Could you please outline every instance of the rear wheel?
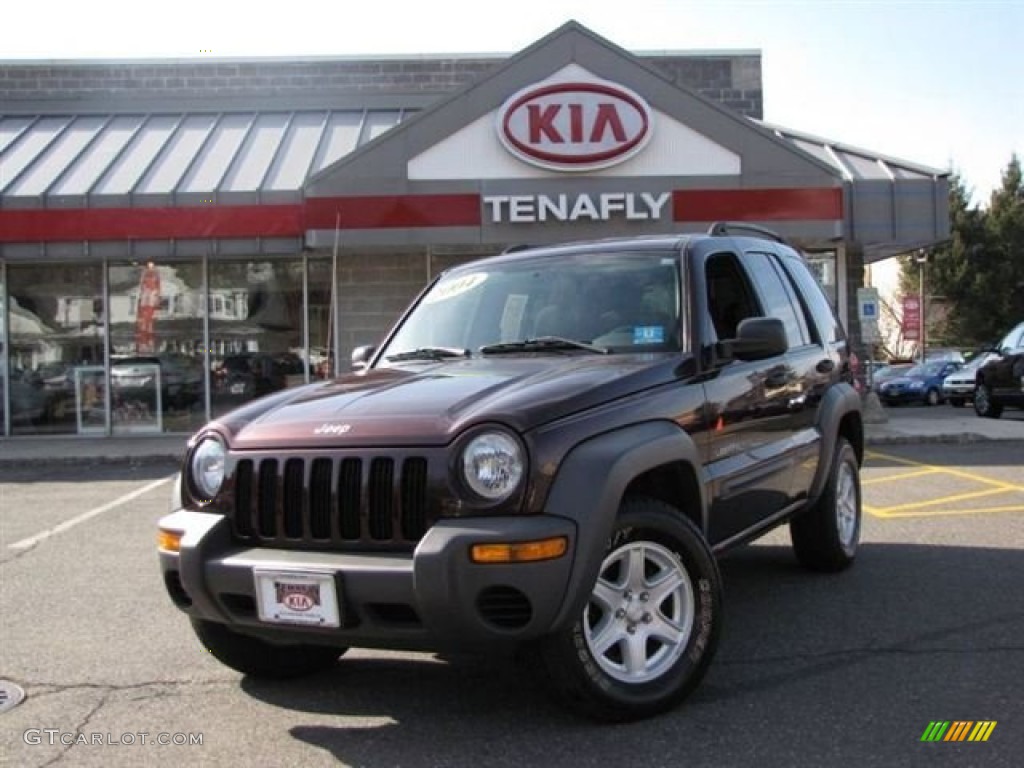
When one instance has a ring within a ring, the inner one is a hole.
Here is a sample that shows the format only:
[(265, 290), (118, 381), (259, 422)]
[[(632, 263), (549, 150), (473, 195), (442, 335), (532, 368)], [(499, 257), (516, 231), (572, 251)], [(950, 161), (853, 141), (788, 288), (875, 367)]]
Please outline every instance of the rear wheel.
[(347, 648), (315, 645), (278, 645), (236, 632), (225, 625), (200, 619), (191, 619), (193, 629), (200, 641), (217, 660), (236, 671), (258, 678), (275, 679), (286, 679), (304, 676), (328, 669), (334, 665)]
[(991, 389), (985, 382), (979, 382), (976, 387), (973, 400), (974, 408), (977, 415), (981, 417), (990, 418), (1000, 418), (1003, 409), (1001, 405), (994, 402), (993, 403)]
[(651, 716), (675, 706), (696, 687), (709, 665), (717, 645), (721, 621), (721, 588), (717, 565), (700, 531), (677, 510), (662, 502), (644, 497), (624, 501), (588, 602), (576, 621), (564, 630), (541, 640), (536, 648), (543, 678), (569, 707), (586, 716), (605, 721), (626, 721)]
[(817, 503), (790, 523), (791, 538), (795, 554), (802, 565), (812, 570), (830, 572), (843, 570), (853, 563), (859, 542), (861, 527), (862, 511), (858, 461), (854, 449), (846, 439), (840, 437), (837, 442), (825, 489)]

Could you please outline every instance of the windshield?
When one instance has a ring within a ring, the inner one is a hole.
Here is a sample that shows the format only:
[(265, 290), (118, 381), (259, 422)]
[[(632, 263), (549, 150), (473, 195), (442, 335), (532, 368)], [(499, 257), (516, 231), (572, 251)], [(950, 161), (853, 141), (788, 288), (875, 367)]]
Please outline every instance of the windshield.
[[(433, 360), (471, 355), (515, 352), (537, 354), (585, 353), (584, 349), (566, 342), (583, 342), (611, 352), (659, 352), (679, 349), (680, 284), (676, 257), (661, 253), (576, 254), (460, 268), (443, 276), (429, 291), (383, 351), (382, 363), (390, 358)], [(523, 345), (518, 350), (494, 349), (494, 345), (556, 337), (564, 343)]]

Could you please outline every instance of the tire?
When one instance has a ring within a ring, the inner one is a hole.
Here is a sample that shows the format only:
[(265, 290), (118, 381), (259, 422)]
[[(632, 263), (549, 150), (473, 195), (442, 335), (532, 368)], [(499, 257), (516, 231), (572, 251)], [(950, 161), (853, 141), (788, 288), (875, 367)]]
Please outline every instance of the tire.
[(941, 396), (938, 390), (934, 388), (932, 388), (927, 391), (925, 398), (925, 404), (928, 406), (936, 406), (941, 403)]
[(721, 582), (716, 562), (700, 531), (677, 510), (666, 503), (647, 498), (630, 498), (623, 502), (607, 547), (599, 576), (587, 605), (574, 624), (539, 641), (535, 649), (543, 680), (570, 709), (593, 719), (608, 722), (623, 722), (652, 716), (676, 706), (696, 687), (710, 664), (718, 644), (722, 618)]
[(824, 572), (842, 571), (853, 563), (860, 538), (862, 511), (859, 465), (855, 451), (845, 438), (839, 437), (825, 487), (819, 500), (810, 508), (790, 522), (791, 539), (796, 558), (806, 569)]
[(199, 619), (191, 619), (193, 629), (200, 641), (218, 661), (237, 671), (255, 678), (274, 679), (287, 679), (300, 677), (329, 669), (348, 648), (316, 645), (276, 645), (257, 638), (238, 633), (223, 624)]
[(977, 415), (981, 417), (997, 419), (1001, 416), (1003, 409), (1002, 405), (993, 401), (990, 387), (983, 382), (979, 382), (976, 387), (973, 400), (974, 409)]
[(964, 406), (965, 401), (961, 398), (951, 397), (948, 401), (952, 407), (956, 408), (960, 408)]

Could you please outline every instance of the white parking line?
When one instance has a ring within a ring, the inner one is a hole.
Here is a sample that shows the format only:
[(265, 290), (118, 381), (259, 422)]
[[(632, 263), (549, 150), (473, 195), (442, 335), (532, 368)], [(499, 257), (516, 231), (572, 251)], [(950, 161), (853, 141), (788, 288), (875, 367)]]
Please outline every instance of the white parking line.
[(79, 524), (141, 496), (158, 487), (171, 481), (176, 476), (172, 474), (168, 477), (157, 480), (141, 488), (126, 494), (108, 503), (90, 510), (31, 537), (10, 544), (8, 549), (17, 550), (23, 550), (28, 549), (56, 534), (61, 533)]

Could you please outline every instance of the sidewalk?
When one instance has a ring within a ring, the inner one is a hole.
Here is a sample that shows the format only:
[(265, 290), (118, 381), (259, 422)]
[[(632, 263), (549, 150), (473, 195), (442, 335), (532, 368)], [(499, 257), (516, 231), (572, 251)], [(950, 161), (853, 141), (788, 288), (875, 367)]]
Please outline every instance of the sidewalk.
[[(67, 436), (0, 438), (0, 466), (23, 466), (49, 462), (81, 464), (120, 463), (133, 464), (179, 462), (183, 455), (188, 436), (180, 434), (152, 436), (129, 436), (104, 438)], [(969, 409), (952, 409), (947, 406), (925, 408), (911, 407), (885, 409), (880, 418), (887, 419), (882, 423), (871, 423), (870, 414), (865, 412), (866, 442), (871, 445), (930, 443), (964, 443), (984, 441), (1024, 441), (1024, 411), (1009, 410), (999, 420), (979, 418)]]

